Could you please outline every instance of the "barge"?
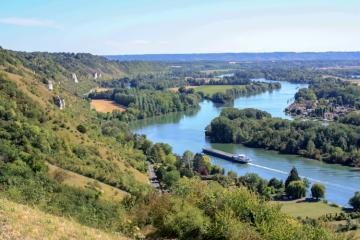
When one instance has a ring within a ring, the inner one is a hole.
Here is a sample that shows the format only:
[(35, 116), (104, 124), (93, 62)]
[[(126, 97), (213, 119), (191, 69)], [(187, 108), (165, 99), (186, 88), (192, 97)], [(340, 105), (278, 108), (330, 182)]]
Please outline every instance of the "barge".
[(203, 148), (203, 153), (212, 156), (217, 157), (234, 162), (244, 164), (248, 163), (251, 161), (250, 158), (243, 154), (233, 154), (218, 150), (210, 148)]

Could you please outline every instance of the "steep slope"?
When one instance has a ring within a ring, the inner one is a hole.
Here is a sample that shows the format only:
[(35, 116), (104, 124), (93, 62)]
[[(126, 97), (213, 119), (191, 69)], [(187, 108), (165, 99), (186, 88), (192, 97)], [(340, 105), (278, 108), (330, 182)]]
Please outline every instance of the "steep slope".
[(47, 85), (51, 81), (53, 85), (60, 87), (68, 91), (79, 95), (83, 94), (96, 86), (98, 81), (103, 80), (119, 79), (129, 75), (135, 75), (153, 72), (164, 71), (164, 67), (160, 64), (156, 63), (142, 62), (124, 62), (112, 61), (100, 56), (82, 53), (75, 54), (69, 53), (21, 52), (7, 50), (0, 48), (0, 69), (4, 70), (11, 73), (23, 74), (24, 68), (32, 76)]
[(98, 239), (105, 240), (122, 240), (129, 239), (120, 235), (111, 234), (92, 228), (86, 227), (68, 219), (51, 215), (25, 205), (15, 203), (4, 199), (0, 199), (0, 239), (7, 240), (21, 240), (54, 239), (54, 240), (61, 239), (74, 239), (81, 240), (79, 239), (94, 240)]
[[(34, 205), (41, 210), (55, 215), (69, 217), (80, 223), (91, 227), (113, 231), (132, 232), (131, 227), (127, 221), (130, 217), (120, 202), (124, 197), (132, 195), (139, 196), (151, 191), (146, 172), (145, 156), (142, 151), (135, 149), (131, 143), (127, 144), (125, 138), (131, 138), (132, 134), (124, 130), (118, 130), (117, 138), (103, 134), (103, 128), (113, 123), (97, 117), (97, 113), (90, 109), (89, 102), (73, 95), (64, 88), (59, 86), (51, 90), (33, 74), (32, 70), (20, 63), (12, 62), (0, 66), (0, 197), (19, 203)], [(58, 96), (66, 102), (65, 108), (61, 110), (54, 102), (54, 96)], [(42, 228), (38, 226), (38, 231), (43, 232)], [(25, 227), (17, 231), (26, 231)], [(21, 221), (14, 226), (21, 225)]]

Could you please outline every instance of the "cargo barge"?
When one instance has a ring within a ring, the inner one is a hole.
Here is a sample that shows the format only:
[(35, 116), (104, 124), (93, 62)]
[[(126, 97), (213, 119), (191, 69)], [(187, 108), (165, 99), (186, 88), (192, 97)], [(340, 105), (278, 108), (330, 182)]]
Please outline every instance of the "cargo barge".
[(217, 157), (234, 162), (239, 163), (245, 164), (250, 162), (251, 161), (250, 158), (243, 154), (233, 154), (218, 150), (210, 148), (203, 148), (203, 153), (212, 156)]

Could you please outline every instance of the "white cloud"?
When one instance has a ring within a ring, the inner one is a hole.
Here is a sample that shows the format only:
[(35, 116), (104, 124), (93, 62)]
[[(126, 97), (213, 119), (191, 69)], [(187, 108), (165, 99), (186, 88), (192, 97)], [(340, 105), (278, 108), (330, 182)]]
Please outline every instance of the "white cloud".
[(3, 24), (13, 25), (27, 27), (44, 27), (55, 28), (59, 28), (59, 26), (52, 21), (48, 20), (44, 20), (28, 18), (23, 18), (12, 17), (8, 18), (2, 18), (0, 19), (0, 23)]

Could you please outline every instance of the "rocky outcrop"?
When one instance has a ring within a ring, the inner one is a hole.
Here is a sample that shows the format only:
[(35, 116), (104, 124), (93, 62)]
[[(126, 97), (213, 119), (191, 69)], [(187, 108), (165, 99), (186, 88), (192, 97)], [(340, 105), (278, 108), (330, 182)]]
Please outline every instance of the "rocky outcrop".
[(49, 91), (53, 91), (53, 85), (52, 81), (49, 81), (48, 83), (48, 87)]
[(75, 83), (78, 83), (78, 79), (76, 74), (74, 73), (72, 73), (72, 77)]
[(54, 96), (53, 98), (55, 105), (57, 105), (60, 109), (61, 110), (65, 108), (65, 100), (61, 98), (59, 97), (61, 96)]

